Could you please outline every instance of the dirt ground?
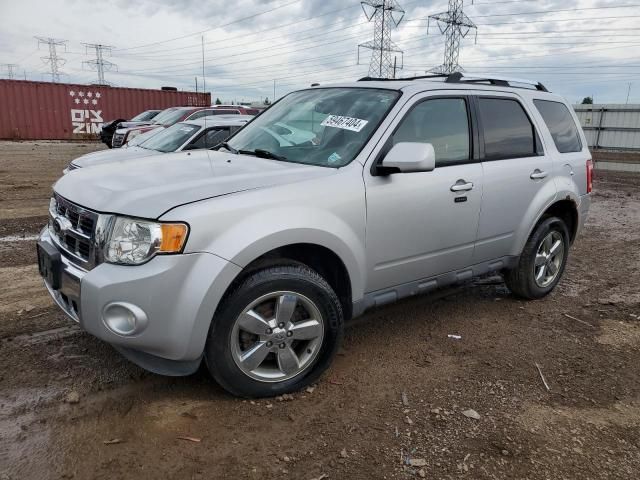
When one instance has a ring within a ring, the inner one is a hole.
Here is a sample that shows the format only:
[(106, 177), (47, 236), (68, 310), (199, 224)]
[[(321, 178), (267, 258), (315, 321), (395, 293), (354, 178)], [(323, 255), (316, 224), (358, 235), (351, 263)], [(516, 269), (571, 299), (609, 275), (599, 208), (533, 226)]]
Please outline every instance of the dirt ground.
[(79, 330), (52, 305), (36, 272), (33, 237), (44, 222), (51, 186), (69, 159), (97, 148), (98, 144), (32, 143), (0, 143), (0, 458), (0, 479), (262, 479), (266, 478), (317, 479), (427, 478), (432, 479), (552, 479), (637, 478), (640, 461), (640, 175), (597, 173), (590, 220), (572, 249), (566, 274), (556, 291), (542, 301), (526, 302), (513, 298), (497, 275), (423, 297), (417, 297), (367, 313), (347, 327), (344, 345), (333, 366), (315, 386), (286, 399), (247, 401), (230, 397), (203, 372), (183, 379), (152, 375), (127, 362), (111, 348)]

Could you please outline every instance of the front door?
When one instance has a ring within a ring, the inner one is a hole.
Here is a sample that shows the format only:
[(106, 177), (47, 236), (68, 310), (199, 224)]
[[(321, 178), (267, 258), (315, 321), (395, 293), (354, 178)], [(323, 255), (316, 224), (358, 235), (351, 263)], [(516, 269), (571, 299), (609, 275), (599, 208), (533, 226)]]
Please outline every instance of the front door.
[(400, 173), (383, 176), (374, 176), (365, 168), (367, 212), (366, 246), (368, 266), (367, 292), (376, 291), (466, 267), (471, 263), (481, 203), (483, 184), (482, 165), (475, 159), (469, 97), (453, 96), (424, 96), (405, 105), (395, 124), (390, 127), (392, 133), (380, 152), (373, 152), (378, 162), (395, 142), (420, 142), (433, 144), (436, 155), (436, 169), (430, 172)]

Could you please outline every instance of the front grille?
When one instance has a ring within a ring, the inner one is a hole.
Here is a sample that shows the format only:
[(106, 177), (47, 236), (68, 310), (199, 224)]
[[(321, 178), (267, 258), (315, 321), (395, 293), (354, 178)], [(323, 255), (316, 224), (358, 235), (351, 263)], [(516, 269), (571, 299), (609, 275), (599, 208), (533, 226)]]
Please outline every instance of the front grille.
[(95, 267), (95, 254), (94, 250), (96, 226), (98, 219), (98, 214), (77, 205), (55, 194), (51, 203), (49, 229), (54, 240), (69, 259), (85, 269), (89, 269)]
[(117, 148), (121, 147), (123, 144), (125, 136), (125, 134), (120, 133), (116, 133), (113, 135), (112, 142), (112, 147)]

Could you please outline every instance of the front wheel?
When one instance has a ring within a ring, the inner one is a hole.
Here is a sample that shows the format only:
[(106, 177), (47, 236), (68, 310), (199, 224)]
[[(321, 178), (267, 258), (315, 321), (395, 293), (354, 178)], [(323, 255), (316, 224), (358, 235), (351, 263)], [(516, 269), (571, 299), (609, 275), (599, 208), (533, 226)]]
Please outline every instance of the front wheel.
[(205, 357), (209, 370), (218, 383), (232, 394), (247, 397), (273, 396), (298, 390), (315, 381), (330, 364), (339, 346), (343, 330), (343, 314), (337, 295), (323, 278), (314, 271), (303, 265), (296, 264), (272, 267), (252, 273), (223, 300), (213, 320), (205, 350)]
[(528, 299), (535, 299), (542, 298), (553, 290), (561, 278), (568, 258), (569, 248), (569, 235), (566, 225), (563, 220), (557, 217), (547, 217), (538, 224), (527, 241), (519, 260), (518, 266), (506, 272), (504, 276), (506, 285), (515, 295)]

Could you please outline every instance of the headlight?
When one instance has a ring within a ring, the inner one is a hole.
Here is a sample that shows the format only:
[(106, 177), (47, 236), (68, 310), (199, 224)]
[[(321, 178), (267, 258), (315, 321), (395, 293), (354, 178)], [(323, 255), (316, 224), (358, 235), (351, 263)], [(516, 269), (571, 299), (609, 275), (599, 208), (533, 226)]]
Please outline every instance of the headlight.
[(147, 261), (157, 254), (178, 253), (182, 251), (188, 234), (188, 228), (186, 224), (178, 223), (160, 223), (124, 217), (116, 217), (104, 250), (104, 257), (107, 262), (128, 265), (137, 265)]
[(131, 130), (126, 136), (125, 141), (128, 142), (130, 141), (141, 133), (143, 133), (139, 130)]

